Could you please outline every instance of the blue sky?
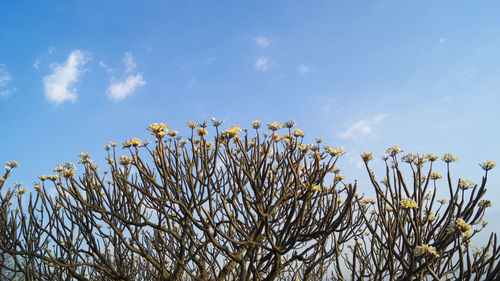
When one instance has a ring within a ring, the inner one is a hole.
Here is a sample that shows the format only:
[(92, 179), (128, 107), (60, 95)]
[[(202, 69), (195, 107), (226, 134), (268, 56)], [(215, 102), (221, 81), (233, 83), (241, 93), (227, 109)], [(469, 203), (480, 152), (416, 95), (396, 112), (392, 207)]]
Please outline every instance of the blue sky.
[[(453, 167), (453, 175), (479, 182), (482, 172), (477, 164), (487, 160), (500, 162), (499, 134), (500, 42), (500, 1), (139, 1), (3, 1), (0, 5), (0, 117), (0, 161), (17, 160), (21, 165), (10, 179), (30, 186), (38, 175), (50, 173), (57, 164), (77, 161), (76, 153), (89, 152), (98, 163), (104, 163), (104, 146), (110, 140), (121, 142), (131, 137), (149, 138), (146, 126), (153, 122), (163, 122), (186, 134), (185, 122), (207, 120), (212, 116), (232, 124), (250, 127), (250, 122), (257, 119), (265, 122), (295, 120), (309, 141), (322, 136), (330, 146), (344, 146), (348, 153), (340, 165), (348, 180), (359, 179), (361, 192), (369, 192), (366, 172), (360, 166), (359, 152), (371, 151), (380, 156), (387, 147), (397, 144), (407, 152), (443, 154), (449, 152), (457, 156), (458, 161)], [(491, 170), (488, 197), (495, 203), (488, 215), (490, 221), (500, 219), (500, 175), (496, 169)], [(489, 226), (488, 230), (499, 232), (500, 226)], [(442, 163), (437, 171), (445, 172)]]

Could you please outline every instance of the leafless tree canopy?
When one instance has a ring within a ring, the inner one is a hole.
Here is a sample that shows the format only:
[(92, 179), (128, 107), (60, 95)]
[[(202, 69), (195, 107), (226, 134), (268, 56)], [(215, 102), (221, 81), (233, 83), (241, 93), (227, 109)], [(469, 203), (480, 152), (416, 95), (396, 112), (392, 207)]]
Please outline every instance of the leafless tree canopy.
[[(362, 154), (376, 197), (372, 199), (357, 194), (357, 183), (346, 183), (336, 165), (345, 150), (324, 145), (320, 138), (313, 144), (303, 143), (303, 131), (294, 128), (295, 122), (269, 123), (266, 131), (257, 120), (251, 124), (253, 129), (247, 130), (234, 126), (222, 131), (222, 122), (212, 119), (212, 138), (208, 132), (208, 122), (189, 122), (190, 137), (182, 138), (164, 124), (155, 123), (149, 126), (154, 142), (133, 138), (123, 143), (123, 150), (114, 143), (105, 146), (107, 166), (98, 168), (87, 153), (81, 153), (77, 174), (75, 165), (68, 163), (55, 167), (53, 175), (41, 175), (30, 193), (19, 184), (5, 189), (7, 179), (18, 162), (7, 162), (6, 172), (0, 180), (0, 280), (304, 280), (464, 280), (500, 280), (500, 248), (494, 233), (484, 245), (474, 247), (470, 240), (485, 227), (484, 215), (491, 202), (484, 199), (488, 173), (496, 164), (490, 161), (480, 165), (486, 172), (480, 185), (461, 179), (453, 183), (449, 166), (457, 159), (448, 154), (442, 157), (447, 168), (445, 179), (433, 170), (439, 157), (432, 155), (407, 154), (400, 158), (401, 150), (397, 146), (389, 148), (383, 159), (386, 164), (385, 180), (378, 182), (368, 164), (373, 158), (371, 152)], [(436, 198), (438, 186), (448, 188), (446, 199)], [(412, 172), (405, 181), (400, 165), (409, 165)]]

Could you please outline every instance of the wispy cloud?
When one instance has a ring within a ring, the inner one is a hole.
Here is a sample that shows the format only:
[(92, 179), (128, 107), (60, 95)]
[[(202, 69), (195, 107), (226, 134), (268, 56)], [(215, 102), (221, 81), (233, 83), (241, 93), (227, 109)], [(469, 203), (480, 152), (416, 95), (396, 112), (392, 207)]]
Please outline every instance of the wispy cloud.
[(73, 50), (68, 57), (67, 61), (61, 64), (56, 63), (50, 64), (53, 72), (42, 79), (44, 86), (44, 91), (46, 99), (58, 105), (66, 101), (76, 102), (77, 96), (77, 89), (73, 86), (77, 82), (84, 71), (83, 67), (90, 59), (89, 55), (79, 50)]
[(129, 73), (134, 71), (136, 67), (136, 65), (135, 60), (133, 56), (130, 52), (126, 52), (123, 59), (126, 66), (126, 73)]
[(131, 53), (126, 52), (123, 59), (126, 67), (125, 72), (126, 76), (123, 80), (118, 80), (114, 77), (111, 78), (111, 82), (107, 90), (108, 97), (113, 100), (118, 101), (122, 100), (126, 97), (131, 95), (140, 87), (146, 84), (146, 82), (143, 78), (142, 74), (138, 73), (134, 74), (136, 66), (135, 59)]
[(260, 71), (266, 71), (271, 67), (271, 63), (268, 58), (264, 57), (260, 57), (256, 59), (254, 65), (255, 70)]
[(116, 101), (119, 101), (132, 94), (138, 87), (142, 86), (146, 83), (141, 74), (132, 75), (128, 76), (125, 80), (121, 81), (112, 81), (108, 89), (108, 94), (110, 98)]
[(42, 61), (38, 58), (34, 61), (33, 66), (33, 68), (38, 69), (41, 62)]
[(197, 82), (197, 79), (194, 77), (193, 77), (188, 81), (187, 86), (189, 88), (193, 88)]
[(255, 37), (254, 40), (257, 46), (262, 47), (266, 47), (270, 45), (271, 44), (271, 40), (267, 38), (263, 37)]
[(337, 136), (343, 139), (350, 139), (354, 138), (365, 137), (369, 135), (373, 132), (375, 126), (380, 124), (390, 115), (386, 114), (380, 114), (373, 118), (369, 118), (363, 119), (353, 124), (345, 130), (338, 133)]
[(47, 56), (52, 55), (55, 49), (54, 47), (49, 47), (49, 48), (46, 53), (43, 54), (38, 56), (35, 60), (32, 66), (36, 69), (39, 69), (40, 64), (41, 64), (43, 59)]
[(304, 64), (303, 64), (299, 66), (297, 70), (299, 74), (305, 75), (306, 74), (312, 70), (312, 67)]
[(12, 90), (8, 88), (7, 87), (11, 80), (12, 80), (12, 76), (10, 74), (7, 70), (6, 66), (4, 64), (0, 64), (0, 96), (4, 97), (9, 96)]
[(446, 41), (446, 39), (444, 38), (440, 38), (440, 42), (439, 40), (440, 45), (443, 45)]

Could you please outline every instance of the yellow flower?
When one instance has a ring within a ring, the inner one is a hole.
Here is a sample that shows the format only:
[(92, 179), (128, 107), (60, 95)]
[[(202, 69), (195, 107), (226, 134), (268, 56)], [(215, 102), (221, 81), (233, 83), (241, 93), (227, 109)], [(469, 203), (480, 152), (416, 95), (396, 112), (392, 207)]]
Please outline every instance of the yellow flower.
[(388, 181), (387, 177), (384, 177), (384, 179), (379, 182), (383, 183), (381, 184), (388, 185)]
[(327, 153), (334, 157), (338, 157), (342, 155), (346, 154), (346, 152), (343, 147), (333, 148), (332, 148), (327, 145), (324, 146), (324, 147)]
[(443, 161), (447, 163), (456, 162), (457, 158), (454, 156), (448, 153), (446, 153), (442, 158)]
[(396, 145), (392, 147), (391, 147), (386, 150), (386, 153), (392, 156), (394, 156), (399, 153), (403, 151), (399, 148), (400, 147)]
[(62, 165), (58, 165), (54, 170), (54, 172), (61, 172), (63, 170), (63, 166)]
[(339, 175), (335, 176), (334, 182), (335, 181), (336, 182), (340, 181), (344, 179), (344, 176), (342, 175)]
[(170, 137), (174, 137), (179, 133), (177, 131), (173, 130), (172, 130), (167, 133)]
[(312, 188), (313, 191), (319, 191), (319, 193), (322, 189), (320, 186), (316, 185), (315, 184)]
[(187, 121), (186, 126), (192, 129), (196, 128), (197, 126), (197, 124), (195, 122), (191, 121), (189, 122), (188, 123)]
[(361, 201), (363, 202), (361, 203), (368, 204), (374, 204), (377, 202), (373, 199), (365, 199)]
[(459, 184), (459, 188), (460, 188), (465, 190), (470, 188), (474, 186), (474, 183), (472, 181), (463, 179), (460, 179)]
[(200, 137), (208, 134), (208, 131), (204, 128), (198, 128), (197, 131), (199, 137), (200, 135)]
[(13, 160), (12, 161), (6, 162), (6, 165), (12, 169), (13, 168), (15, 168), (19, 166), (18, 162), (17, 162)]
[(306, 145), (302, 144), (299, 146), (299, 150), (300, 149), (302, 153), (306, 153), (311, 147), (312, 145), (310, 144)]
[(334, 166), (335, 167), (333, 167), (328, 171), (332, 173), (337, 174), (341, 171), (340, 170), (339, 168)]
[(132, 162), (132, 158), (128, 157), (124, 155), (123, 154), (120, 158), (119, 163), (122, 165), (127, 165), (131, 163)]
[(417, 247), (414, 251), (414, 256), (416, 257), (424, 255), (428, 255), (432, 256), (439, 257), (434, 247), (432, 246), (428, 246), (427, 244), (423, 244), (423, 245)]
[(27, 192), (25, 188), (22, 188), (16, 191), (17, 195), (21, 195)]
[(283, 138), (281, 137), (276, 133), (273, 133), (271, 136), (273, 140), (277, 142), (281, 140)]
[(491, 161), (487, 161), (481, 164), (480, 165), (482, 169), (486, 171), (490, 170), (495, 167), (496, 167), (496, 163)]
[(431, 172), (430, 178), (433, 180), (441, 179), (442, 177), (439, 173), (435, 172), (433, 172), (432, 174)]
[(492, 204), (490, 200), (481, 200), (478, 205), (481, 207), (492, 207)]
[(445, 199), (441, 199), (441, 200), (436, 201), (441, 204), (446, 204), (449, 202)]
[(279, 130), (277, 129), (281, 129), (281, 125), (279, 123), (275, 122), (271, 123), (268, 123), (267, 125), (269, 130), (274, 131)]
[(304, 135), (303, 131), (299, 129), (297, 129), (293, 131), (293, 135), (296, 137), (303, 137)]
[(416, 208), (418, 207), (415, 201), (410, 198), (406, 198), (406, 199), (401, 200), (400, 205), (401, 203), (401, 207), (405, 209), (410, 208)]
[(412, 162), (416, 165), (420, 167), (424, 167), (422, 166), (424, 165), (426, 161), (426, 157), (417, 153), (417, 154), (414, 155), (415, 157), (414, 161)]
[(241, 133), (241, 129), (237, 125), (233, 125), (227, 130), (223, 132), (222, 131), (222, 136), (227, 138), (230, 139), (231, 139), (237, 136), (240, 131)]
[(430, 153), (428, 153), (425, 157), (431, 162), (433, 162), (437, 160), (438, 158), (439, 160), (439, 156), (434, 155)]
[(458, 231), (463, 234), (464, 233), (472, 229), (472, 226), (466, 223), (466, 221), (461, 218), (459, 218), (454, 222), (452, 222), (448, 228), (448, 232), (451, 233), (455, 232), (453, 231)]
[(138, 138), (133, 138), (130, 140), (130, 144), (135, 147), (140, 146), (142, 146), (142, 141)]
[(290, 120), (290, 121), (285, 122), (283, 125), (284, 128), (288, 128), (289, 129), (296, 125), (296, 122), (294, 120)]
[(409, 153), (405, 155), (401, 158), (402, 161), (408, 163), (412, 163), (416, 158), (417, 156), (418, 155)]
[(257, 120), (256, 120), (252, 122), (252, 127), (255, 129), (259, 129), (261, 126), (261, 121)]
[(367, 162), (373, 159), (373, 153), (371, 152), (363, 152), (361, 155), (362, 158), (364, 162)]
[(152, 133), (152, 134), (156, 135), (161, 132), (165, 132), (168, 131), (169, 128), (170, 127), (162, 123), (152, 123), (147, 129), (151, 131)]
[(70, 178), (74, 176), (75, 176), (75, 171), (71, 169), (65, 169), (61, 174), (61, 176), (66, 178)]

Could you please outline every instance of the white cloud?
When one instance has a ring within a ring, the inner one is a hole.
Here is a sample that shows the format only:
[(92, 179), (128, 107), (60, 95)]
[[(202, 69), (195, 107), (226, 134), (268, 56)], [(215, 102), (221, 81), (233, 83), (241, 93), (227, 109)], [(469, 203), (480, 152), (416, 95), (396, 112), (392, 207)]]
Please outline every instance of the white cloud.
[(5, 65), (1, 64), (0, 65), (0, 87), (2, 87), (7, 86), (7, 85), (12, 79), (11, 75), (8, 72)]
[(33, 68), (38, 69), (39, 68), (39, 64), (41, 63), (40, 59), (37, 58), (33, 64)]
[(303, 64), (299, 66), (297, 70), (299, 73), (303, 75), (306, 74), (312, 70), (312, 68), (310, 66)]
[[(142, 74), (138, 73), (132, 74), (135, 70), (136, 66), (135, 60), (132, 54), (133, 53), (125, 52), (123, 60), (126, 66), (125, 73), (129, 75), (124, 79), (120, 81), (116, 81), (116, 77), (112, 77), (110, 84), (107, 90), (108, 97), (115, 101), (119, 101), (123, 99), (128, 96), (132, 95), (138, 88), (146, 84), (146, 82), (143, 78)], [(100, 64), (105, 68), (109, 69), (104, 63)]]
[(134, 71), (136, 67), (136, 65), (135, 60), (133, 56), (130, 52), (126, 52), (123, 59), (126, 66), (126, 73), (129, 73)]
[(197, 82), (197, 79), (194, 77), (192, 78), (188, 81), (187, 86), (189, 88), (193, 88)]
[(84, 72), (83, 67), (90, 59), (89, 55), (86, 54), (79, 50), (73, 50), (70, 54), (66, 62), (62, 64), (53, 63), (51, 66), (53, 72), (42, 79), (46, 99), (58, 105), (66, 101), (76, 102), (77, 96), (77, 90), (74, 86)]
[(369, 135), (373, 132), (374, 126), (381, 124), (388, 116), (388, 114), (381, 114), (369, 119), (363, 119), (353, 124), (345, 130), (337, 134), (337, 136), (343, 139), (357, 138), (361, 137), (365, 137)]
[(255, 37), (254, 40), (257, 46), (262, 47), (266, 47), (270, 45), (271, 44), (271, 40), (267, 38), (263, 37)]
[(7, 87), (9, 83), (12, 79), (12, 77), (8, 71), (7, 70), (6, 66), (2, 64), (0, 64), (0, 96), (6, 97), (6, 96), (10, 95), (11, 91), (12, 90), (7, 88)]
[(116, 82), (112, 80), (111, 84), (108, 88), (108, 96), (115, 101), (119, 101), (132, 94), (138, 87), (142, 86), (146, 83), (141, 74), (132, 75), (128, 76), (125, 80)]
[(254, 68), (259, 71), (265, 71), (269, 69), (271, 65), (270, 61), (266, 58), (264, 57), (260, 57), (256, 59), (254, 64)]
[(446, 41), (446, 39), (444, 38), (440, 38), (440, 44), (443, 45)]

